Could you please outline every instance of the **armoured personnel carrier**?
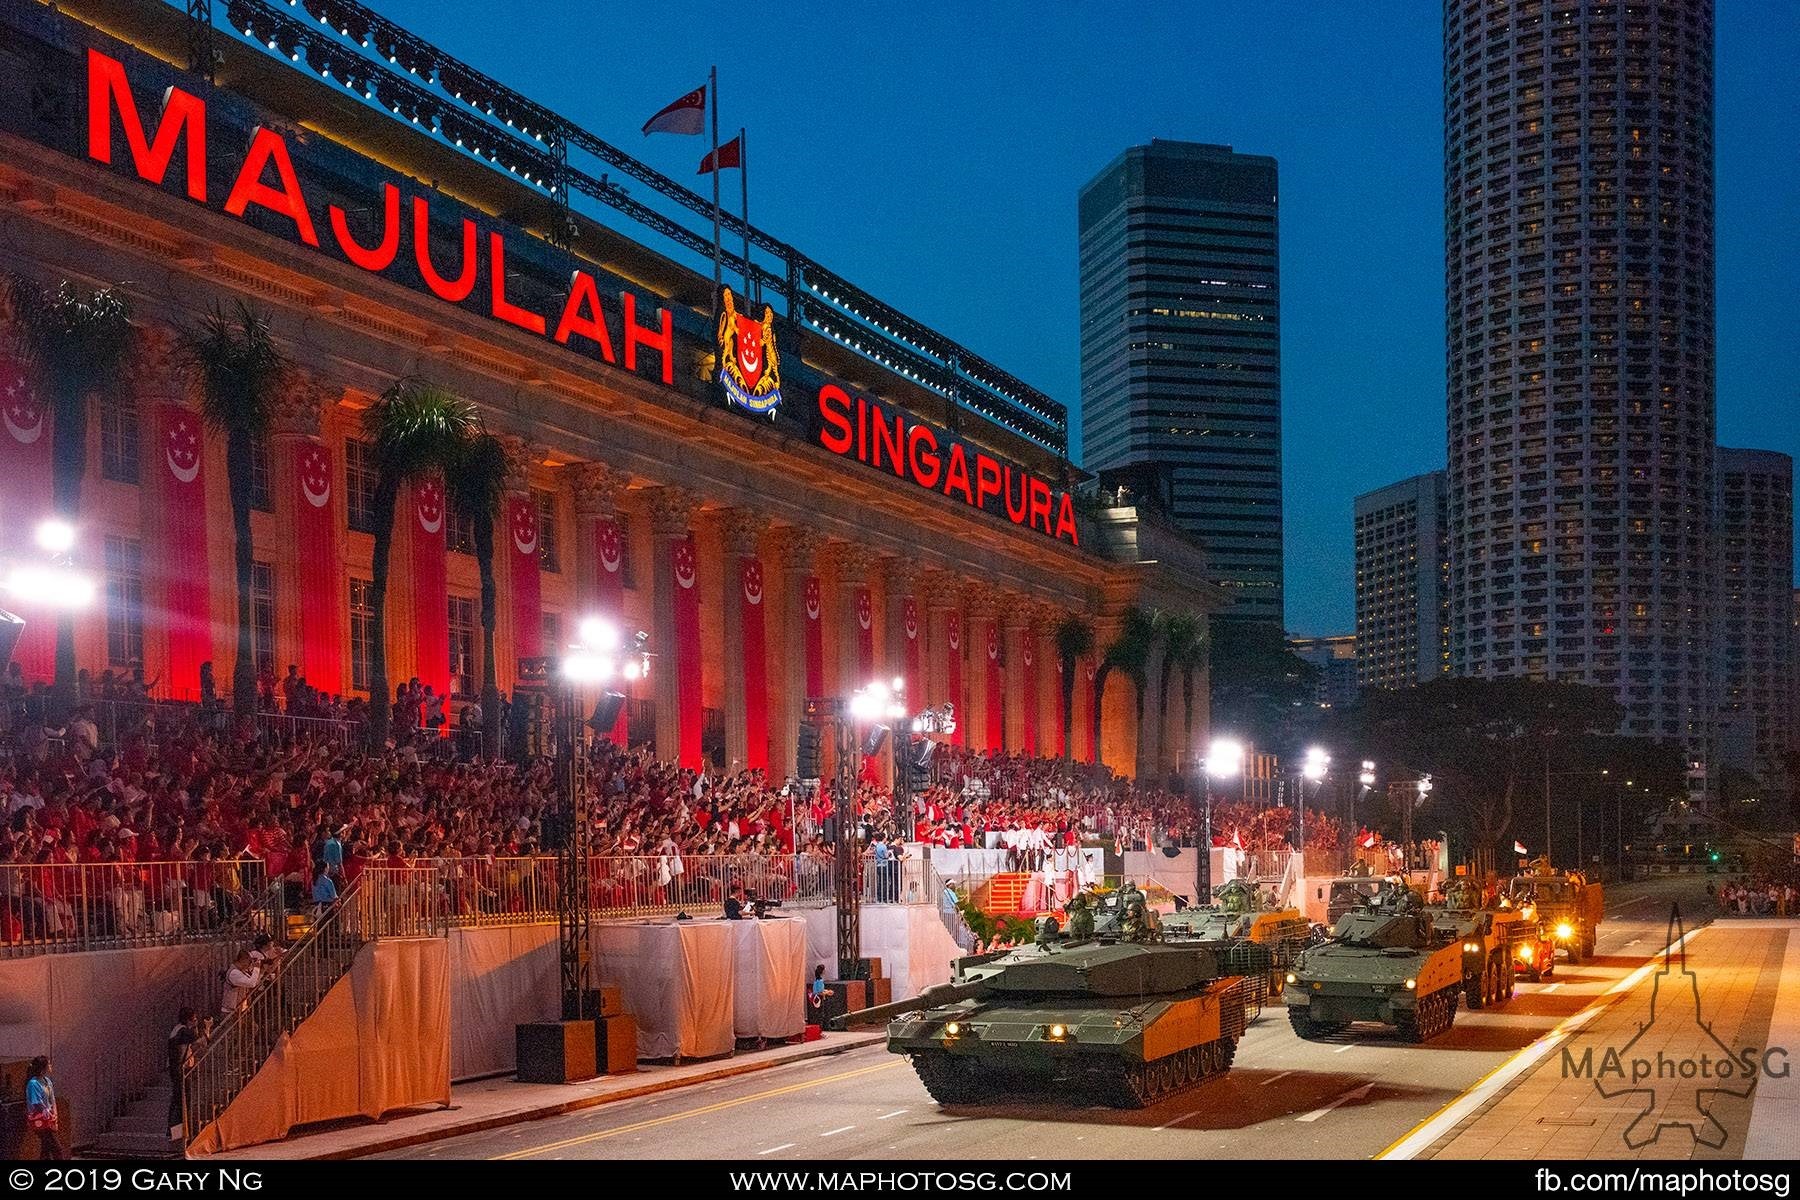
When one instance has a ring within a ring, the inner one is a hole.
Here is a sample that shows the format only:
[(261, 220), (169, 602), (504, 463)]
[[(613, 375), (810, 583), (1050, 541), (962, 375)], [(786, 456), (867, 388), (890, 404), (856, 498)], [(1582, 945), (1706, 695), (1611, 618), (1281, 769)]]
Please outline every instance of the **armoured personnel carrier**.
[[(1227, 972), (1211, 946), (1168, 944), (1141, 923), (1119, 933), (1066, 939), (1046, 923), (1036, 944), (959, 965), (958, 980), (910, 1000), (851, 1013), (837, 1022), (841, 1029), (888, 1019), (889, 1051), (908, 1055), (929, 1094), (941, 1104), (977, 1103), (1000, 1094), (1077, 1086), (1118, 1107), (1139, 1107), (1228, 1071), (1245, 1027), (1244, 980)], [(1129, 907), (1120, 922), (1132, 925)]]
[(1514, 993), (1518, 945), (1536, 935), (1536, 926), (1511, 907), (1486, 905), (1483, 889), (1468, 879), (1451, 879), (1445, 886), (1444, 903), (1431, 906), (1432, 922), (1438, 937), (1460, 939), (1464, 955), (1464, 999), (1472, 1010), (1507, 1001)]
[(1314, 1039), (1341, 1031), (1356, 1021), (1381, 1022), (1395, 1027), (1411, 1041), (1425, 1041), (1450, 1029), (1464, 986), (1464, 941), (1435, 929), (1432, 917), (1411, 890), (1397, 883), (1339, 919), (1328, 940), (1304, 951), (1287, 976), (1285, 998), (1292, 1028), (1303, 1038)]

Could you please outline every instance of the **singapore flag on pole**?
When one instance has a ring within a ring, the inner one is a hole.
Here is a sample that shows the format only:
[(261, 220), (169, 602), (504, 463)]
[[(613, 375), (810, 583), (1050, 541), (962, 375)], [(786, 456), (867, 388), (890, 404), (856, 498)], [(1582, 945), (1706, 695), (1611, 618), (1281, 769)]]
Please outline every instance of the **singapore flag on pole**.
[(645, 135), (659, 132), (688, 135), (697, 135), (703, 132), (706, 104), (707, 88), (703, 85), (678, 99), (661, 110), (646, 122), (642, 131)]

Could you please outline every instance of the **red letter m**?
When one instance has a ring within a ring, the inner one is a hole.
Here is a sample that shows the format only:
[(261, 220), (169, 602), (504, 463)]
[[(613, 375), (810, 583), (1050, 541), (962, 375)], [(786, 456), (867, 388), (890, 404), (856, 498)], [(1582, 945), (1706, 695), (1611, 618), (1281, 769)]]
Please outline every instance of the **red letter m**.
[(146, 181), (161, 186), (171, 161), (177, 141), (186, 130), (186, 190), (190, 198), (203, 203), (206, 199), (205, 104), (200, 98), (171, 87), (165, 97), (162, 118), (153, 144), (148, 140), (121, 62), (90, 48), (88, 54), (88, 152), (92, 160), (105, 164), (112, 163), (112, 114), (116, 103), (136, 172)]

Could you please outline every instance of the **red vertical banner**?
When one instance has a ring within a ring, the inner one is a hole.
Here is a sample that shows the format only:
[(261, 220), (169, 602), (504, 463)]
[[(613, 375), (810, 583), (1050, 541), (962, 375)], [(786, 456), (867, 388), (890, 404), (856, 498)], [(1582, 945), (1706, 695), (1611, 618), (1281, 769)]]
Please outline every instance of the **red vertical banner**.
[(1039, 699), (1037, 657), (1033, 632), (1027, 629), (1023, 638), (1023, 694), (1019, 699), (1022, 709), (1022, 750), (1029, 755), (1036, 755), (1038, 746), (1037, 733)]
[(855, 686), (859, 688), (873, 678), (874, 668), (874, 648), (872, 595), (868, 586), (859, 584), (854, 590), (854, 602), (857, 625), (857, 673)]
[[(333, 465), (329, 448), (309, 438), (294, 445), (294, 513), (297, 560), (303, 574), (310, 579), (315, 572), (333, 578), (340, 566), (333, 503)], [(297, 588), (301, 641), (297, 662), (308, 685), (328, 695), (341, 693), (344, 650), (340, 614), (343, 598), (335, 588), (308, 585)]]
[(744, 767), (748, 769), (762, 769), (768, 766), (768, 752), (765, 595), (763, 566), (757, 557), (740, 557), (740, 580), (742, 588), (742, 633), (746, 752)]
[[(155, 475), (160, 481), (161, 543), (153, 560), (161, 582), (162, 610), (168, 642), (168, 657), (162, 679), (172, 697), (194, 699), (198, 695), (200, 666), (212, 658), (212, 632), (210, 607), (206, 495), (203, 467), (204, 433), (199, 415), (177, 404), (167, 402), (160, 407)], [(229, 673), (217, 670), (219, 678)]]
[(511, 547), (513, 638), (515, 655), (521, 659), (543, 655), (538, 515), (532, 496), (509, 496), (506, 502), (508, 537)]
[(702, 723), (703, 719), (702, 676), (697, 552), (692, 533), (674, 541), (672, 563), (677, 669), (677, 696), (679, 740), (678, 760), (680, 767), (698, 769), (702, 766)]
[(1099, 762), (1098, 743), (1098, 729), (1101, 718), (1097, 688), (1097, 674), (1095, 662), (1090, 658), (1078, 666), (1085, 676), (1086, 718), (1083, 723), (1085, 727), (1086, 761), (1092, 763)]
[(431, 476), (412, 485), (407, 510), (411, 514), (412, 576), (414, 603), (415, 651), (414, 674), (438, 695), (446, 695), (450, 688), (446, 543), (446, 506), (443, 480)]
[[(616, 623), (624, 635), (624, 584), (623, 579), (624, 549), (622, 532), (617, 517), (605, 516), (595, 520), (596, 573), (595, 598), (600, 614), (606, 619)], [(617, 720), (607, 737), (617, 745), (623, 747), (629, 744), (628, 706), (621, 706)], [(627, 696), (636, 688), (627, 682), (624, 686)]]
[(905, 679), (914, 704), (921, 705), (926, 702), (926, 692), (921, 671), (921, 647), (918, 605), (914, 596), (908, 594), (902, 600), (903, 634), (904, 640), (902, 660)]
[(999, 751), (1004, 745), (1004, 706), (1000, 634), (997, 622), (990, 619), (983, 622), (985, 629), (986, 682), (985, 686), (986, 708), (985, 714), (986, 744), (989, 751)]
[(961, 613), (952, 611), (946, 614), (946, 680), (950, 703), (954, 706), (955, 728), (951, 738), (952, 744), (959, 746), (965, 745), (967, 740), (966, 728), (969, 717), (963, 698), (963, 658)]
[[(0, 417), (4, 424), (4, 435), (0, 437), (0, 548), (0, 556), (27, 561), (40, 556), (35, 544), (35, 529), (51, 512), (51, 427), (47, 409), (31, 385), (22, 362), (0, 354)], [(0, 601), (27, 622), (12, 652), (12, 661), (19, 664), (27, 682), (52, 681), (54, 674), (56, 612), (51, 608), (27, 604), (8, 592)], [(83, 553), (90, 570), (99, 565), (102, 548), (89, 542)]]
[(1067, 702), (1068, 697), (1065, 691), (1064, 665), (1062, 653), (1056, 655), (1056, 672), (1054, 705), (1055, 727), (1054, 735), (1056, 756), (1060, 758), (1068, 753), (1066, 729), (1068, 723)]
[(821, 584), (817, 576), (807, 576), (803, 586), (803, 599), (805, 619), (805, 678), (808, 698), (818, 698), (824, 695), (822, 604)]

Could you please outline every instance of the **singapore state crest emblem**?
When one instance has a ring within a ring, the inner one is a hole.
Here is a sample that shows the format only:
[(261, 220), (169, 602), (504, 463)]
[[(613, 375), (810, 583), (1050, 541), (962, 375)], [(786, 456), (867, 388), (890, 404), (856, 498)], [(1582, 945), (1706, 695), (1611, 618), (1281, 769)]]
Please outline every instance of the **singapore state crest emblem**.
[(773, 418), (782, 402), (773, 309), (765, 303), (761, 319), (737, 310), (733, 293), (728, 287), (724, 292), (717, 338), (719, 361), (718, 377), (728, 404)]

